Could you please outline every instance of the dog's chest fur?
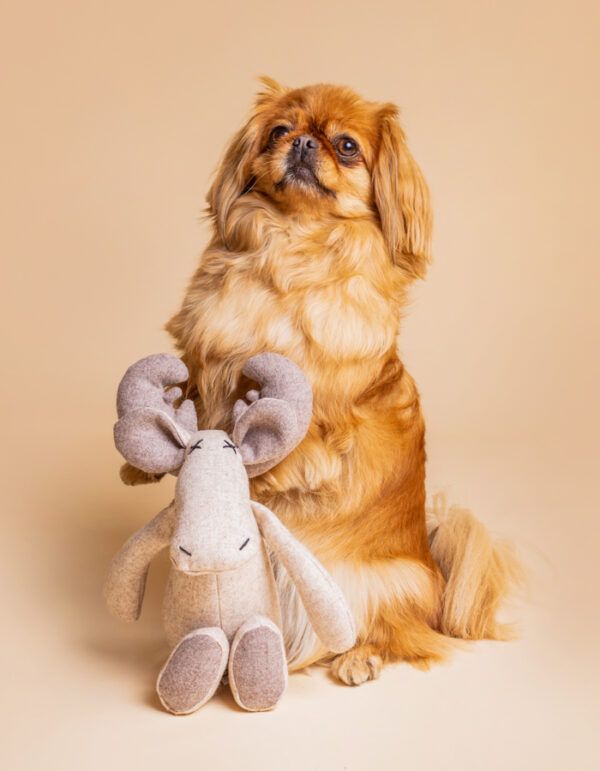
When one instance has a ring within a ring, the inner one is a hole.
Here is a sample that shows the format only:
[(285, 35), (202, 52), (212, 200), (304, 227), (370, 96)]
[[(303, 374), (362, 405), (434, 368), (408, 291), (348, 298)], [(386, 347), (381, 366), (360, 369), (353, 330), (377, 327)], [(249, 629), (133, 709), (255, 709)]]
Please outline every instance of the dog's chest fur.
[(220, 280), (207, 282), (200, 298), (196, 324), (201, 348), (208, 348), (222, 360), (235, 355), (245, 356), (258, 350), (274, 350), (284, 353), (311, 370), (314, 360), (330, 359), (341, 365), (380, 358), (393, 347), (399, 321), (398, 302), (390, 302), (390, 295), (397, 295), (398, 276), (385, 251), (378, 229), (370, 223), (343, 222), (323, 224), (273, 222), (262, 225), (256, 248), (233, 255), (208, 254), (206, 267), (213, 271), (222, 255)]
[[(256, 493), (271, 502), (287, 524), (313, 510), (337, 512), (344, 497), (346, 508), (354, 508), (364, 497), (366, 489), (374, 489), (397, 464), (393, 452), (373, 453), (372, 447), (397, 447), (391, 403), (398, 399), (389, 393), (399, 364), (395, 350), (404, 277), (392, 263), (376, 223), (366, 221), (290, 222), (273, 217), (268, 211), (252, 209), (246, 220), (241, 216), (236, 219), (238, 230), (231, 235), (237, 251), (227, 250), (217, 241), (207, 249), (180, 311), (167, 327), (179, 342), (197, 390), (197, 407), (202, 425), (228, 430), (232, 405), (250, 385), (239, 376), (247, 358), (264, 350), (276, 351), (294, 360), (306, 373), (313, 390), (313, 421), (309, 434), (299, 449), (257, 484), (266, 487)], [(269, 496), (293, 489), (302, 494), (296, 505)], [(382, 398), (366, 406), (364, 397), (388, 378)], [(350, 492), (346, 480), (354, 478)]]

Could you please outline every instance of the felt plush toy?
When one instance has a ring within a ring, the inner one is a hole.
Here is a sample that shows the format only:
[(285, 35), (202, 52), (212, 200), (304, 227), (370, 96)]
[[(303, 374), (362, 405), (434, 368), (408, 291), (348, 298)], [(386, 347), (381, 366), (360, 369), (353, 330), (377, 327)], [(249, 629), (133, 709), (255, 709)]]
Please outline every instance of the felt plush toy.
[(269, 550), (286, 570), (296, 586), (315, 632), (328, 649), (338, 654), (353, 646), (355, 639), (353, 619), (340, 589), (313, 555), (299, 543), (268, 508), (250, 499), (248, 478), (272, 468), (302, 441), (310, 421), (313, 395), (303, 374), (293, 363), (278, 354), (266, 353), (249, 358), (243, 373), (260, 385), (260, 391), (251, 391), (234, 405), (232, 437), (219, 430), (198, 430), (194, 405), (189, 399), (174, 407), (181, 394), (180, 388), (167, 388), (188, 378), (187, 367), (177, 358), (164, 354), (150, 356), (129, 367), (119, 387), (117, 405), (119, 419), (114, 430), (116, 446), (127, 461), (150, 474), (177, 473), (174, 501), (128, 540), (111, 564), (105, 587), (105, 597), (112, 614), (129, 622), (139, 618), (150, 560), (169, 545), (172, 565), (164, 600), (163, 617), (171, 653), (157, 678), (157, 691), (164, 708), (175, 714), (189, 714), (211, 699), (226, 671), (234, 698), (242, 708), (255, 711), (272, 709), (284, 692), (287, 680), (287, 665), (281, 630), (280, 610)]

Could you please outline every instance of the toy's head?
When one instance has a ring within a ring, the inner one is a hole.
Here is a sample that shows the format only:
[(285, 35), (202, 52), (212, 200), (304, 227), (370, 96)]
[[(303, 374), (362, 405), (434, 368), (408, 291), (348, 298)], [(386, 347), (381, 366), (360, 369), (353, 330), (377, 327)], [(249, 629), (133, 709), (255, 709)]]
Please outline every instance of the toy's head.
[(177, 473), (176, 499), (177, 519), (171, 547), (171, 559), (176, 568), (190, 574), (194, 574), (235, 569), (256, 554), (260, 544), (258, 529), (250, 507), (248, 477), (260, 474), (275, 466), (301, 442), (310, 424), (312, 397), (310, 386), (297, 366), (278, 354), (266, 353), (250, 358), (243, 370), (244, 374), (260, 384), (260, 390), (247, 393), (249, 404), (240, 399), (234, 406), (232, 438), (220, 430), (198, 430), (195, 408), (189, 399), (176, 408), (174, 404), (181, 396), (181, 389), (169, 387), (187, 380), (187, 368), (178, 358), (164, 354), (147, 357), (130, 367), (120, 384), (117, 398), (118, 420), (114, 428), (115, 445), (128, 462), (149, 473)]

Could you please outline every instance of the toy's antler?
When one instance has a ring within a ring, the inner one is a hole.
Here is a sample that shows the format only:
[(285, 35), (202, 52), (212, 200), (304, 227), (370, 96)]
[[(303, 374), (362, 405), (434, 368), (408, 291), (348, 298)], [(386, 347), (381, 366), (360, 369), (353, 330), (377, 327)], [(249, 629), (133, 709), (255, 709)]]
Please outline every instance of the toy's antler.
[(260, 384), (260, 392), (250, 391), (247, 395), (251, 405), (240, 399), (235, 403), (233, 411), (234, 421), (233, 438), (238, 446), (250, 477), (256, 476), (272, 468), (291, 452), (303, 439), (309, 427), (312, 411), (312, 393), (310, 385), (301, 370), (290, 360), (276, 353), (263, 353), (249, 359), (243, 369), (243, 373)]
[(189, 375), (186, 365), (178, 358), (168, 354), (155, 354), (142, 359), (129, 367), (119, 385), (117, 395), (117, 412), (119, 418), (137, 409), (154, 408), (165, 412), (189, 431), (196, 431), (197, 419), (194, 405), (191, 400), (185, 400), (178, 409), (172, 405), (182, 395), (181, 388), (175, 387), (165, 390), (170, 386), (187, 381)]
[[(178, 409), (172, 405), (182, 394), (179, 388), (165, 389), (189, 378), (187, 369), (181, 360), (167, 354), (159, 354), (144, 358), (129, 368), (119, 386), (117, 404), (119, 419), (114, 428), (115, 444), (122, 455), (133, 465), (149, 473), (162, 473), (179, 468), (184, 458), (183, 450), (191, 434), (197, 430), (197, 420), (193, 401), (185, 400)], [(263, 353), (248, 359), (242, 373), (260, 384), (260, 392), (251, 391), (246, 395), (251, 404), (237, 400), (233, 410), (234, 421), (233, 438), (238, 446), (250, 477), (263, 473), (277, 464), (301, 442), (309, 427), (312, 408), (312, 394), (310, 386), (301, 370), (291, 361), (276, 353)]]
[(177, 469), (183, 461), (183, 451), (190, 433), (197, 430), (197, 419), (194, 405), (191, 400), (185, 400), (178, 409), (173, 404), (182, 395), (179, 388), (164, 389), (188, 379), (188, 370), (181, 360), (168, 354), (157, 354), (142, 359), (128, 369), (119, 386), (117, 398), (117, 410), (119, 419), (114, 428), (114, 436), (117, 449), (131, 464), (149, 473), (162, 473)]

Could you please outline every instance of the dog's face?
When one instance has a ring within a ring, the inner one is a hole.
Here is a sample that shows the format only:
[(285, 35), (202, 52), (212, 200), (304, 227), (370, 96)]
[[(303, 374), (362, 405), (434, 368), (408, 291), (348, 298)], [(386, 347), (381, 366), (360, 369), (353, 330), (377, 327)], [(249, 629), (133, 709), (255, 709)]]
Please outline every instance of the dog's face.
[(262, 126), (259, 149), (251, 164), (254, 188), (268, 196), (289, 212), (312, 211), (350, 217), (368, 214), (372, 207), (373, 196), (370, 170), (378, 143), (378, 115), (376, 109), (344, 88), (320, 86), (292, 91), (268, 102), (261, 118)]
[(208, 197), (209, 205), (223, 240), (227, 241), (227, 222), (234, 204), (240, 196), (255, 192), (267, 197), (285, 215), (308, 214), (312, 217), (372, 218), (379, 224), (392, 259), (411, 276), (422, 276), (429, 254), (431, 218), (427, 188), (420, 171), (407, 148), (403, 133), (396, 119), (397, 111), (394, 105), (368, 102), (346, 87), (319, 85), (289, 90), (268, 79), (263, 79), (266, 90), (259, 94), (250, 120), (238, 133), (230, 144)]

